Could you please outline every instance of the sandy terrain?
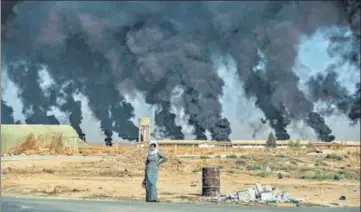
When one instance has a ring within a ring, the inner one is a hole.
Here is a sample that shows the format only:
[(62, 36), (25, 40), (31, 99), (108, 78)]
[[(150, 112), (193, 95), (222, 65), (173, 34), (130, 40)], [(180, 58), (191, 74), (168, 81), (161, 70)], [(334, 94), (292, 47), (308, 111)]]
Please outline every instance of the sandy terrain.
[[(239, 159), (231, 155), (226, 158), (207, 159), (205, 156), (201, 159), (179, 159), (171, 155), (173, 150), (164, 148), (163, 150), (169, 157), (169, 161), (160, 169), (159, 184), (159, 193), (162, 201), (179, 202), (186, 202), (201, 201), (201, 167), (214, 166), (221, 168), (221, 192), (227, 194), (249, 188), (258, 182), (274, 186), (278, 189), (287, 191), (297, 198), (303, 198), (306, 203), (333, 206), (360, 206), (360, 150), (333, 150), (323, 154), (308, 154), (309, 150), (276, 150), (269, 152), (262, 150), (238, 150), (242, 155)], [(84, 198), (97, 199), (101, 198), (116, 199), (144, 199), (144, 190), (140, 187), (144, 172), (144, 150), (124, 150), (121, 155), (110, 157), (80, 157), (56, 160), (47, 158), (40, 160), (31, 159), (27, 160), (2, 161), (2, 195), (20, 194), (24, 195), (51, 196), (70, 198)], [(273, 171), (269, 173), (264, 171), (269, 166)], [(346, 200), (338, 200), (341, 195), (346, 196)]]

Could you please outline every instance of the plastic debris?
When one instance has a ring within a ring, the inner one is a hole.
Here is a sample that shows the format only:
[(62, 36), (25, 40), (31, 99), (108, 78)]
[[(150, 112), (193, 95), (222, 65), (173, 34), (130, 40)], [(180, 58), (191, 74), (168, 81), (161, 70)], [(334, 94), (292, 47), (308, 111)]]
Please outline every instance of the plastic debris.
[(217, 201), (236, 202), (234, 203), (242, 202), (246, 203), (250, 202), (273, 203), (292, 203), (296, 204), (296, 207), (300, 207), (300, 202), (301, 200), (293, 198), (291, 195), (282, 191), (279, 191), (275, 188), (271, 186), (263, 186), (260, 184), (255, 184), (253, 188), (248, 188), (248, 190), (239, 191), (228, 195), (222, 194), (217, 197)]
[(273, 170), (269, 167), (266, 167), (265, 171), (268, 173), (271, 173), (272, 171)]

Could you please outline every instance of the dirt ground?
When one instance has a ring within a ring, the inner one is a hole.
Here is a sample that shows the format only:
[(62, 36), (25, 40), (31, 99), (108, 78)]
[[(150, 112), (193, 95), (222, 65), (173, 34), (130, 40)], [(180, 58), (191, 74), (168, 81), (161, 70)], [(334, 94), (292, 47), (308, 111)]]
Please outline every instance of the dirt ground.
[[(201, 191), (202, 183), (201, 168), (210, 166), (221, 168), (221, 193), (227, 194), (252, 187), (256, 182), (265, 185), (271, 185), (281, 190), (288, 191), (293, 197), (304, 199), (304, 203), (329, 206), (360, 206), (360, 152), (358, 148), (335, 150), (324, 150), (322, 154), (312, 153), (311, 149), (281, 149), (272, 151), (248, 149), (228, 151), (229, 156), (225, 158), (180, 159), (176, 157), (172, 148), (160, 148), (168, 156), (170, 160), (160, 168), (158, 187), (161, 201), (180, 202), (192, 202), (201, 201)], [(2, 195), (15, 194), (45, 196), (52, 196), (68, 198), (115, 199), (143, 199), (145, 193), (141, 186), (144, 172), (144, 159), (145, 153), (144, 149), (128, 149), (122, 150), (119, 156), (92, 158), (85, 156), (79, 159), (49, 160), (33, 160), (5, 161), (1, 162), (2, 172)], [(207, 154), (221, 153), (223, 150), (200, 150)], [(340, 196), (345, 196), (347, 200), (339, 200)], [(187, 152), (188, 150), (177, 149), (178, 152)], [(267, 167), (271, 169), (271, 172), (266, 172)], [(237, 159), (235, 154), (241, 154)]]

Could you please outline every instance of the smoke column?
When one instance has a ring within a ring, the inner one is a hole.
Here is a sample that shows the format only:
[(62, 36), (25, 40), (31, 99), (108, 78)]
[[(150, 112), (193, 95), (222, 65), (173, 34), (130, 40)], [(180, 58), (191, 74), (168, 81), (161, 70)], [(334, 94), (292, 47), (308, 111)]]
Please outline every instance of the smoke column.
[[(236, 60), (239, 79), (248, 98), (256, 98), (255, 106), (263, 111), (265, 118), (263, 122), (267, 123), (274, 129), (277, 139), (290, 139), (286, 127), (293, 121), (303, 120), (316, 132), (320, 140), (333, 141), (332, 130), (327, 126), (322, 115), (315, 111), (313, 101), (317, 100), (337, 105), (338, 111), (349, 115), (351, 121), (356, 120), (359, 109), (359, 95), (346, 94), (341, 85), (337, 87), (332, 75), (316, 80), (310, 79), (308, 84), (312, 94), (310, 100), (298, 86), (300, 80), (293, 70), (296, 61), (301, 35), (309, 36), (321, 29), (329, 30), (334, 37), (340, 37), (334, 29), (350, 28), (354, 32), (343, 39), (343, 44), (359, 44), (359, 31), (355, 26), (353, 17), (359, 18), (359, 13), (355, 14), (344, 8), (355, 7), (345, 2), (225, 2), (21, 2), (17, 4), (15, 14), (7, 9), (7, 22), (1, 23), (4, 27), (3, 36), (2, 60), (7, 64), (10, 78), (22, 89), (20, 96), (24, 104), (27, 123), (57, 123), (56, 117), (48, 117), (46, 113), (52, 105), (70, 113), (70, 122), (80, 136), (83, 130), (79, 128), (82, 116), (79, 104), (72, 97), (74, 93), (80, 93), (88, 97), (90, 107), (96, 118), (100, 121), (106, 144), (111, 146), (113, 131), (123, 138), (137, 138), (137, 127), (130, 121), (134, 116), (134, 108), (123, 97), (138, 92), (143, 95), (147, 104), (156, 106), (155, 123), (161, 130), (163, 135), (172, 139), (183, 139), (182, 127), (176, 124), (176, 116), (171, 109), (172, 91), (177, 88), (183, 90), (177, 106), (182, 107), (189, 118), (189, 124), (193, 126), (196, 139), (206, 139), (206, 133), (210, 132), (212, 140), (227, 141), (232, 131), (227, 117), (222, 117), (222, 107), (220, 100), (225, 82), (218, 75), (212, 57), (216, 51), (222, 55), (230, 55)], [(339, 55), (345, 64), (359, 59), (359, 45), (351, 45), (352, 48), (339, 48), (340, 44), (334, 41), (329, 50), (331, 55)], [(49, 91), (51, 95), (45, 96), (37, 84), (36, 75), (42, 65), (46, 66), (55, 84)], [(260, 61), (265, 64), (263, 68), (255, 68)], [(58, 98), (63, 98), (66, 103), (59, 103)], [(327, 95), (323, 91), (325, 86), (329, 91)], [(60, 95), (59, 90), (63, 91), (66, 95)], [(30, 93), (35, 95), (30, 99)]]

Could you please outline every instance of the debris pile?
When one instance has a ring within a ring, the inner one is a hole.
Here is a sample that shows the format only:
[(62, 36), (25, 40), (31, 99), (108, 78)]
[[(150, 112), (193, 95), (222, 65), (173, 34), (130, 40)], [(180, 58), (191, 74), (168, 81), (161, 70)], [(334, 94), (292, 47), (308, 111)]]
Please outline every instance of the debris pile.
[(257, 202), (264, 203), (292, 203), (299, 204), (300, 200), (294, 198), (289, 194), (285, 192), (281, 191), (279, 191), (275, 188), (271, 186), (261, 186), (261, 184), (255, 184), (255, 186), (254, 187), (244, 191), (239, 191), (232, 194), (226, 195), (223, 194), (216, 197), (218, 201), (223, 201), (239, 203)]

